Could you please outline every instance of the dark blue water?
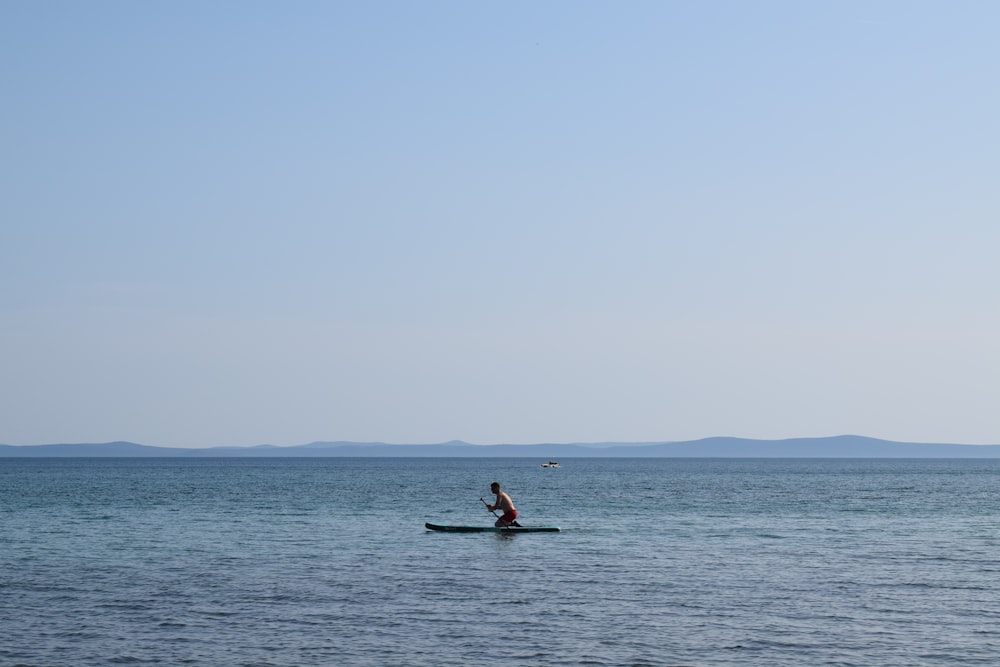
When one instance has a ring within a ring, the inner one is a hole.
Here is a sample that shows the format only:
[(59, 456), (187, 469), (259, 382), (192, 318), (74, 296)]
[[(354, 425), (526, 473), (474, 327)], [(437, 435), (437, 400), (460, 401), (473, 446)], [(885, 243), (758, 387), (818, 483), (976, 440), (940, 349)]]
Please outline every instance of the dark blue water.
[[(562, 469), (542, 469), (534, 459), (328, 459), (0, 459), (0, 665), (240, 665), (253, 666), (392, 665), (996, 665), (1000, 658), (1000, 460), (789, 460), (583, 459), (563, 461)], [(500, 480), (519, 506), (522, 524), (561, 524), (564, 532), (511, 535), (426, 533), (423, 522), (488, 525), (493, 521), (480, 502), (493, 480)]]

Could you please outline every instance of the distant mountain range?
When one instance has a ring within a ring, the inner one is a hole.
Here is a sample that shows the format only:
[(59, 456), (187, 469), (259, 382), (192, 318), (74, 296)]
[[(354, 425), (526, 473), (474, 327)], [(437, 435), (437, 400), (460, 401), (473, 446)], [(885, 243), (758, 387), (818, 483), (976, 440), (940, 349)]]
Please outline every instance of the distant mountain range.
[(797, 458), (1000, 458), (1000, 445), (929, 444), (897, 442), (852, 435), (831, 437), (760, 440), (729, 437), (718, 437), (678, 442), (651, 442), (561, 443), (476, 445), (458, 441), (436, 444), (402, 444), (339, 442), (316, 442), (295, 446), (214, 447), (197, 449), (160, 447), (124, 442), (92, 444), (57, 444), (22, 446), (0, 445), (0, 457), (316, 457), (524, 457), (551, 460), (579, 457), (642, 457)]

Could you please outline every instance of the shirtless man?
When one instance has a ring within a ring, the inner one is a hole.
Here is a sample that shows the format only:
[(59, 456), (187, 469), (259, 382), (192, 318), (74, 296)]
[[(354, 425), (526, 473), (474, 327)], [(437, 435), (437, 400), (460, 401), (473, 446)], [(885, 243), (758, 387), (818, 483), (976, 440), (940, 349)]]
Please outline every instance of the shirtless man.
[(495, 527), (506, 527), (515, 526), (520, 527), (520, 525), (516, 520), (518, 513), (510, 497), (506, 492), (502, 491), (499, 482), (493, 482), (491, 485), (491, 491), (496, 497), (495, 504), (491, 505), (487, 504), (487, 510), (493, 512), (499, 509), (503, 510), (503, 514), (495, 523)]

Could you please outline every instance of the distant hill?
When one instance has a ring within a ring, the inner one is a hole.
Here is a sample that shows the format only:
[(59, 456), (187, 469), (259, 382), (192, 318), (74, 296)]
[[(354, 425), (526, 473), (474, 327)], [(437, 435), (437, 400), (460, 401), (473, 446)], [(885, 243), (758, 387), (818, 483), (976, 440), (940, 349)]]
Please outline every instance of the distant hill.
[(30, 446), (20, 446), (0, 445), (0, 457), (151, 457), (174, 456), (173, 452), (181, 451), (176, 449), (148, 446), (121, 441), (115, 442), (95, 444), (53, 444)]
[(158, 447), (126, 442), (91, 444), (57, 444), (26, 446), (0, 445), (0, 457), (320, 457), (527, 457), (545, 459), (584, 457), (688, 457), (739, 458), (1000, 458), (1000, 445), (929, 444), (896, 442), (851, 435), (830, 437), (761, 440), (727, 437), (718, 437), (679, 442), (629, 443), (625, 442), (512, 444), (477, 445), (458, 441), (435, 444), (402, 444), (339, 442), (315, 442), (303, 445), (283, 447), (264, 445), (248, 447), (215, 447), (196, 449)]

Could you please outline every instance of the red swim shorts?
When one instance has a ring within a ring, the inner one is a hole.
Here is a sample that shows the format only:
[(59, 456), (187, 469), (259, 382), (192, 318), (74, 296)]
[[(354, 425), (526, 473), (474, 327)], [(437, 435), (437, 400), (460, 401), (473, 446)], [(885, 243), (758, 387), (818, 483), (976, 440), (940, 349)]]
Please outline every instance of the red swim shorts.
[(516, 518), (517, 518), (518, 514), (517, 510), (508, 510), (501, 516), (502, 521), (509, 525), (513, 523)]

